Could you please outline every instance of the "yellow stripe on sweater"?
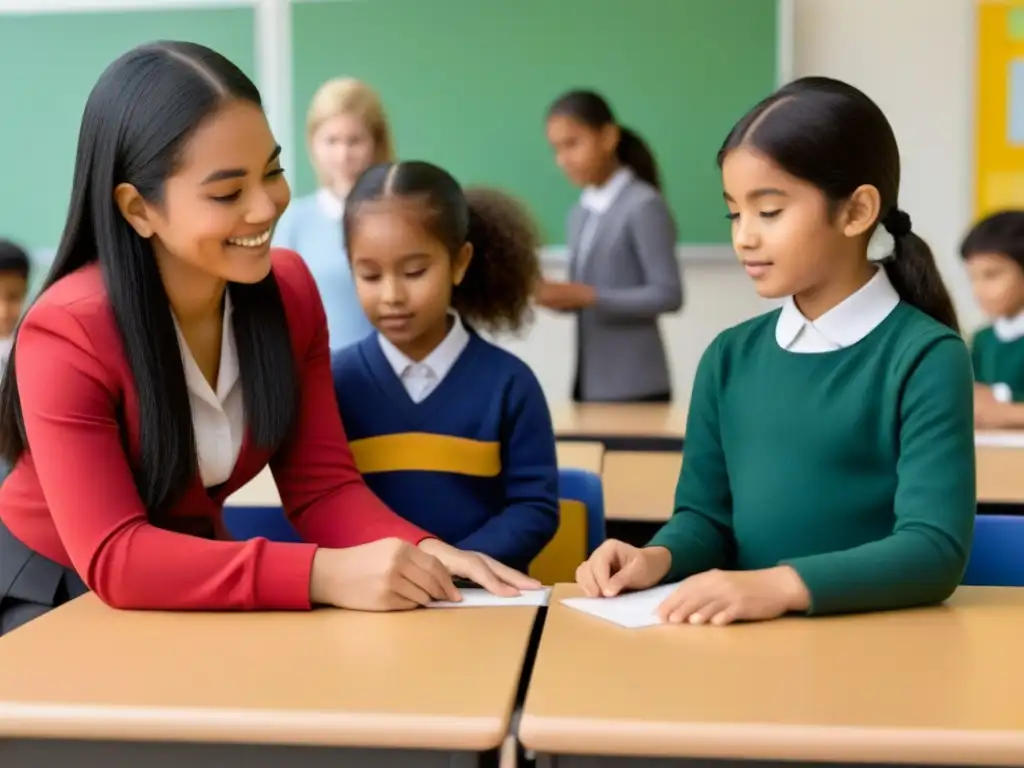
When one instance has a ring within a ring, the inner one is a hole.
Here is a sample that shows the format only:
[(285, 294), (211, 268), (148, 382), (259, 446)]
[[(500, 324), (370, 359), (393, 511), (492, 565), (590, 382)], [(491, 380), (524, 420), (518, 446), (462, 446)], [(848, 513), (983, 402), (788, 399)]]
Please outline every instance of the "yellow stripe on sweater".
[(500, 443), (432, 433), (399, 433), (355, 440), (350, 443), (358, 469), (364, 474), (399, 471), (432, 471), (482, 477), (495, 477), (501, 473)]

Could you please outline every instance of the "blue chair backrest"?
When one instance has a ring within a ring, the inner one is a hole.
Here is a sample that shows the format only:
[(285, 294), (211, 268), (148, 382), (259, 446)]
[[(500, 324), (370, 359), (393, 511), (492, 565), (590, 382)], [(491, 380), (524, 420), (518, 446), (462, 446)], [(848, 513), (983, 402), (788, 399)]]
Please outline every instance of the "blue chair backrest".
[(230, 535), (236, 540), (245, 540), (260, 537), (273, 541), (297, 543), (303, 541), (280, 506), (225, 506), (223, 513), (223, 522)]
[(564, 468), (559, 470), (559, 498), (580, 501), (586, 506), (587, 516), (587, 557), (606, 539), (605, 518), (602, 481), (600, 475), (586, 470), (575, 468)]
[(976, 519), (972, 550), (962, 584), (974, 586), (1001, 586), (1024, 587), (1024, 517), (1001, 515), (978, 515)]
[[(261, 537), (272, 541), (291, 542), (301, 542), (300, 536), (280, 506), (226, 506), (223, 511), (223, 522), (231, 536), (238, 541)], [(568, 468), (559, 470), (559, 499), (580, 501), (586, 507), (586, 556), (593, 552), (606, 538), (602, 480), (598, 474), (581, 469)]]

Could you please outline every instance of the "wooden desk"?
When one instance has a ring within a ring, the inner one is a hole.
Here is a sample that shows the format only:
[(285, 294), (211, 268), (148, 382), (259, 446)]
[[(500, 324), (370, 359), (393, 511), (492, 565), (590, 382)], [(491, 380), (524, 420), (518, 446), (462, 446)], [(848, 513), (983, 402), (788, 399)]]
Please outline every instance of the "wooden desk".
[[(270, 469), (266, 467), (248, 483), (233, 494), (225, 501), (226, 506), (245, 507), (270, 506), (281, 506), (280, 497)], [(558, 442), (557, 447), (557, 459), (560, 467), (571, 467), (583, 469), (601, 474), (605, 447), (599, 442)]]
[(976, 448), (977, 464), (977, 493), (979, 503), (1024, 505), (1024, 449), (980, 446)]
[[(610, 451), (605, 454), (603, 478), (607, 519), (614, 521), (643, 522), (664, 522), (671, 516), (674, 496), (682, 461), (682, 455), (668, 452)], [(979, 504), (998, 505), (1024, 505), (1024, 449), (977, 447), (977, 496)]]
[(598, 474), (602, 474), (605, 454), (605, 447), (599, 442), (570, 442), (560, 441), (556, 443), (557, 461), (560, 468), (573, 468), (586, 470)]
[(605, 454), (603, 481), (607, 520), (637, 522), (662, 522), (668, 520), (673, 510), (675, 492), (682, 462), (682, 454), (670, 452), (628, 452), (610, 451)]
[(519, 730), (521, 743), (541, 754), (559, 754), (558, 768), (585, 764), (580, 755), (609, 755), (626, 759), (599, 765), (634, 765), (637, 757), (945, 764), (1019, 765), (1024, 754), (1024, 662), (1019, 641), (1024, 635), (1024, 589), (961, 588), (947, 606), (892, 613), (807, 619), (799, 618), (721, 628), (680, 626), (628, 630), (562, 606), (559, 599), (580, 594), (575, 586), (559, 585), (553, 594)]
[(507, 733), (523, 661), (536, 613), (534, 608), (427, 610), (395, 614), (375, 614), (330, 610), (301, 613), (172, 613), (115, 611), (89, 594), (0, 639), (0, 764), (7, 768), (61, 768), (66, 765), (214, 768), (227, 765), (266, 766), (410, 765), (421, 766), (477, 765), (483, 752), (491, 759)]
[(687, 408), (681, 405), (649, 404), (589, 404), (568, 404), (553, 409), (553, 419), (556, 436), (561, 440), (589, 440), (601, 442), (610, 450), (668, 450), (678, 452), (681, 448), (685, 430)]

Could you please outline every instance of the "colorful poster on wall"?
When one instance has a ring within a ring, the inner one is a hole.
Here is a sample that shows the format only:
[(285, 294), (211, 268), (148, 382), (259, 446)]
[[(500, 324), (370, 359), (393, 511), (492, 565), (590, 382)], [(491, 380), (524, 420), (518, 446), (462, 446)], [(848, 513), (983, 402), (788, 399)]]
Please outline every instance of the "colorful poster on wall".
[(1024, 208), (1024, 0), (977, 0), (977, 43), (975, 156), (976, 170), (976, 215), (980, 217), (1000, 209), (1010, 207)]

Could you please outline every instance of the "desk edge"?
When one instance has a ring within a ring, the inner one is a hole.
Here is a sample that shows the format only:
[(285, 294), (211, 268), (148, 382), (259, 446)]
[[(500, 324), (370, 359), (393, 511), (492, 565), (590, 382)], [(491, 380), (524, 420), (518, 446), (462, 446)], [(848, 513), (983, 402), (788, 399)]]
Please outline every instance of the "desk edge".
[(986, 730), (945, 730), (919, 727), (901, 728), (725, 723), (681, 723), (539, 716), (529, 713), (529, 699), (519, 725), (518, 737), (524, 746), (538, 753), (757, 760), (816, 761), (855, 763), (904, 763), (946, 765), (984, 764), (994, 766), (1016, 766), (1024, 752), (1024, 731)]
[(507, 712), (502, 716), (460, 716), (261, 710), (208, 708), (83, 705), (67, 704), (59, 705), (0, 702), (0, 738), (34, 738), (288, 745), (377, 748), (439, 749), (459, 751), (486, 751), (500, 747), (508, 732), (511, 713)]

